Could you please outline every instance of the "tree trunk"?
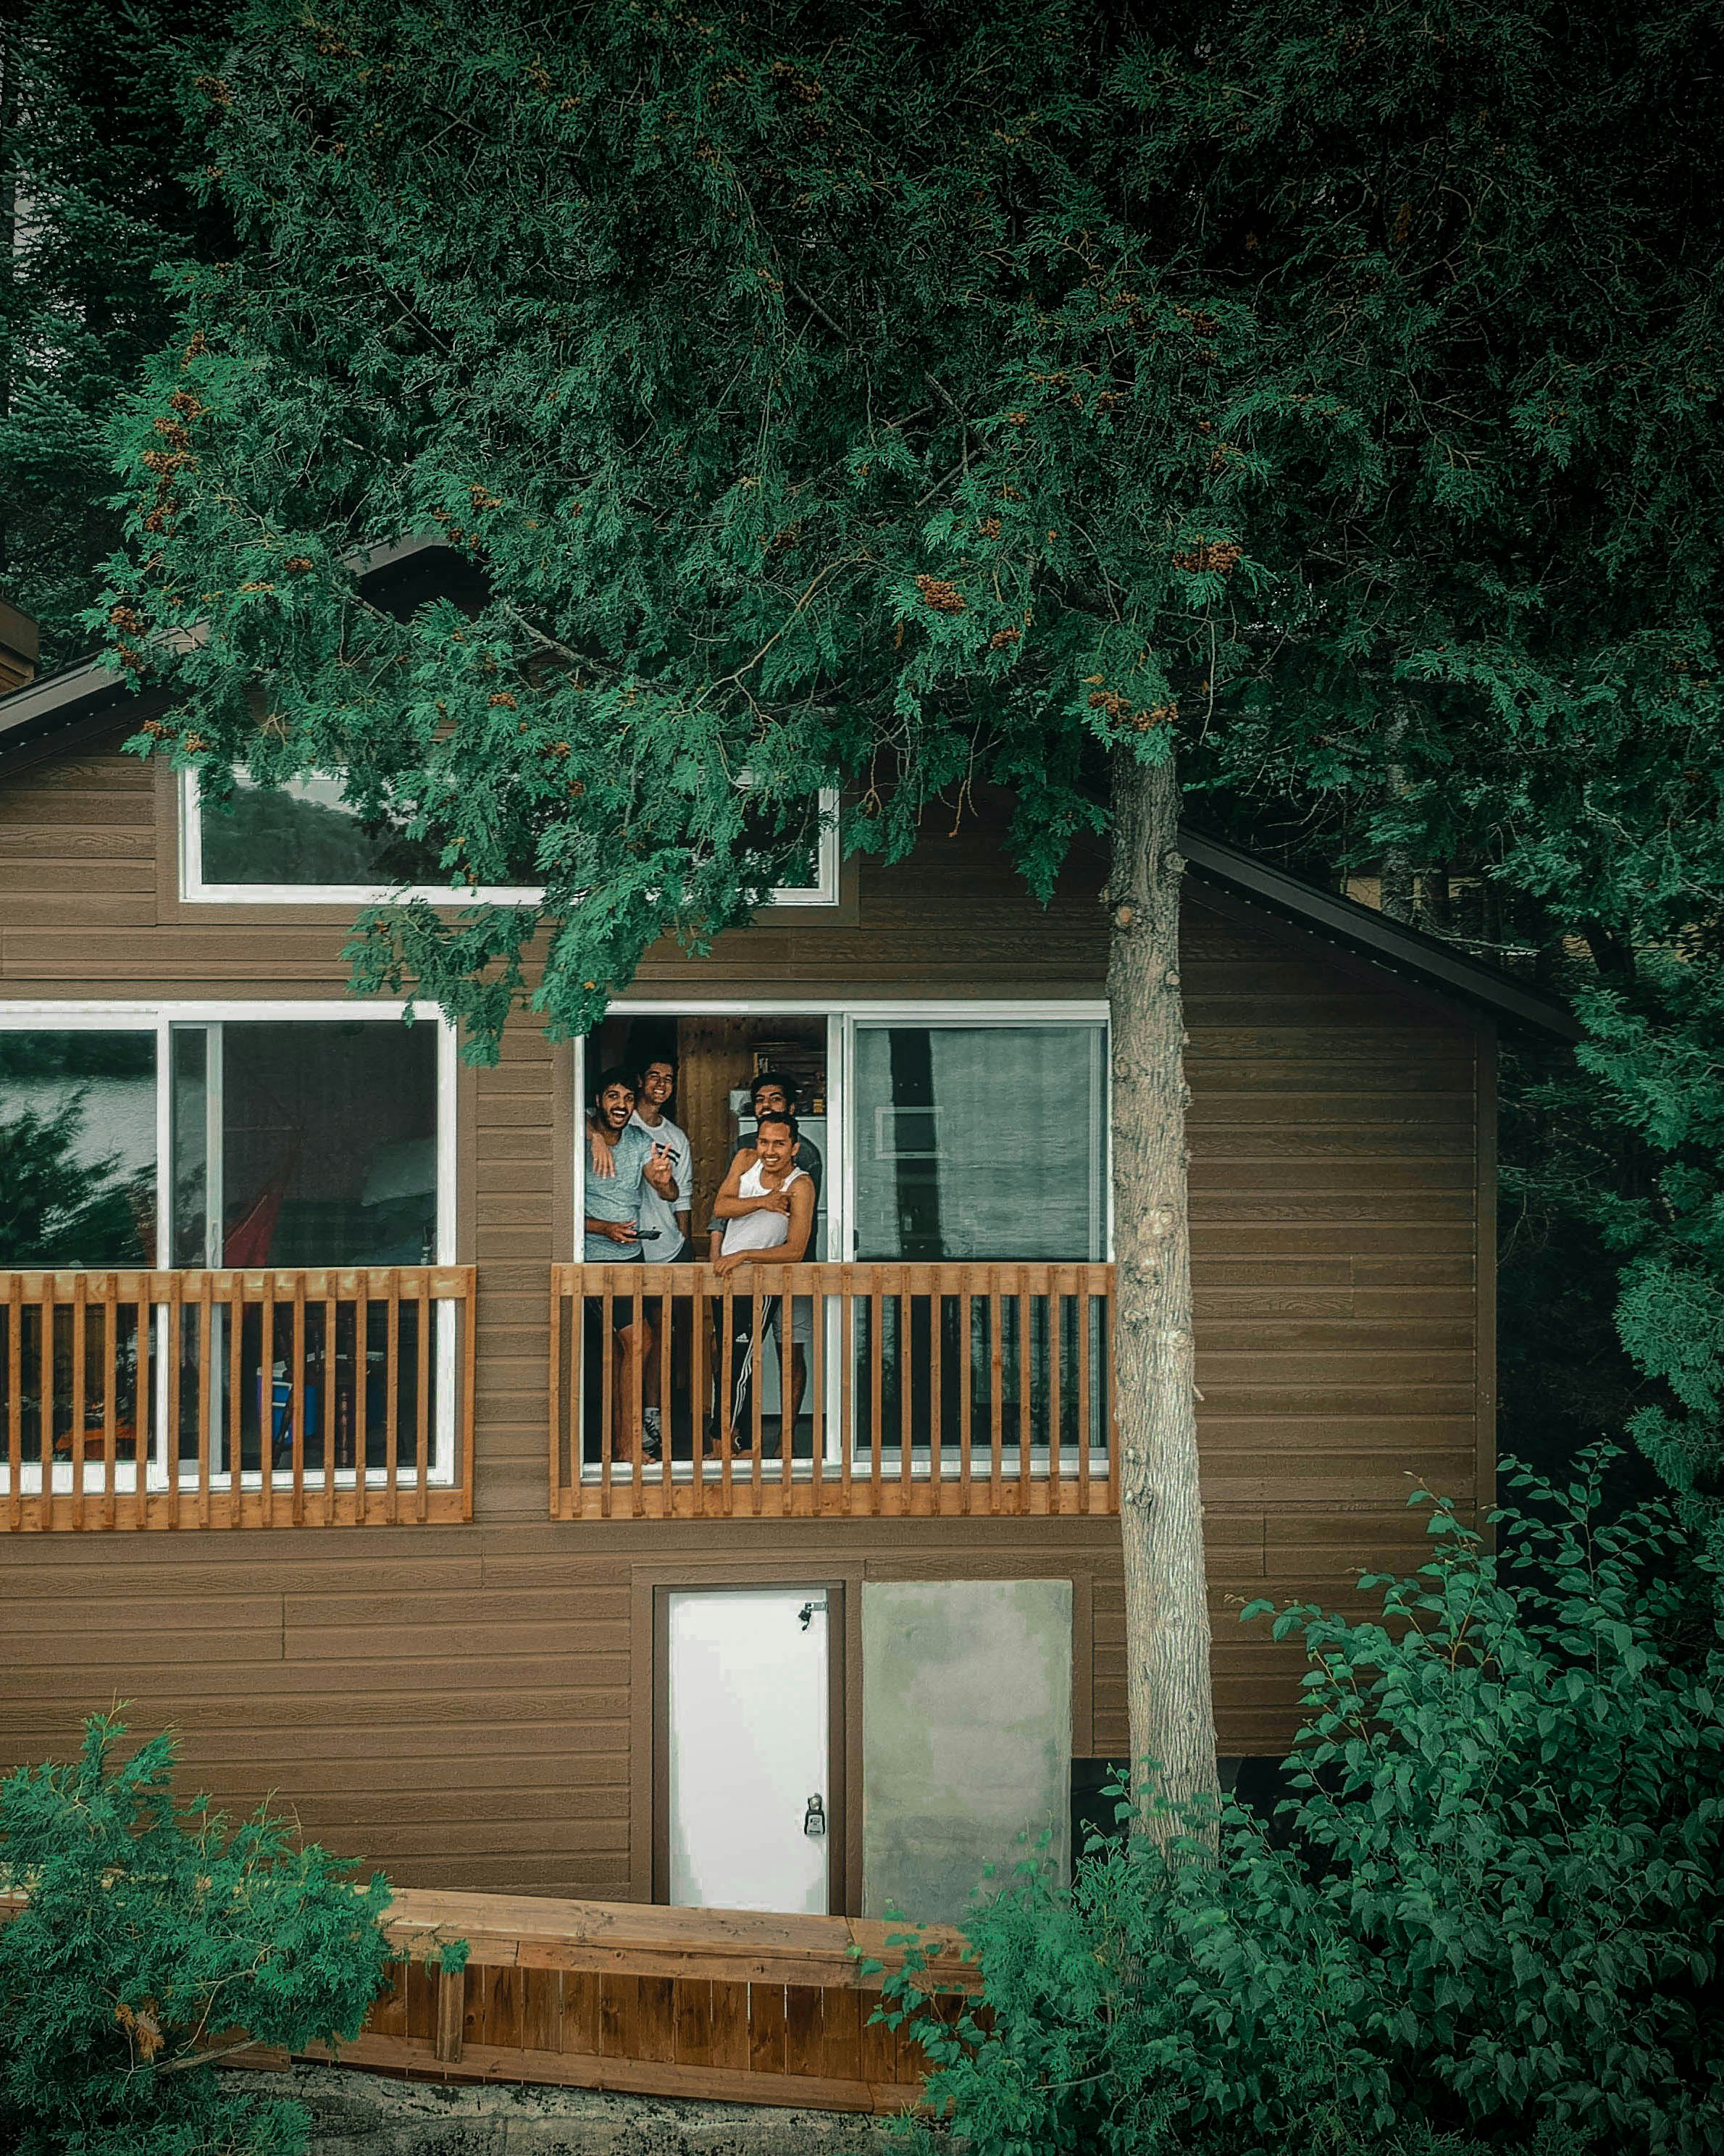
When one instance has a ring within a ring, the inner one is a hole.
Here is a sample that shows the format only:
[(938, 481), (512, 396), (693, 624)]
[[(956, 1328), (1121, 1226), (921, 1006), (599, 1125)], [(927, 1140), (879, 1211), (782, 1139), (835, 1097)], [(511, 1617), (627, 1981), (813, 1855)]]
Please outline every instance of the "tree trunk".
[(1180, 795), (1172, 758), (1152, 767), (1119, 751), (1113, 757), (1109, 992), (1111, 1015), (1114, 1229), (1116, 1288), (1114, 1337), (1119, 1429), (1130, 1743), (1143, 1830), (1157, 1840), (1178, 1830), (1177, 1821), (1157, 1820), (1143, 1810), (1153, 1790), (1178, 1803), (1219, 1794), (1197, 1440), (1185, 1124), (1184, 1031), (1179, 969), (1179, 905), (1183, 864), (1177, 849)]

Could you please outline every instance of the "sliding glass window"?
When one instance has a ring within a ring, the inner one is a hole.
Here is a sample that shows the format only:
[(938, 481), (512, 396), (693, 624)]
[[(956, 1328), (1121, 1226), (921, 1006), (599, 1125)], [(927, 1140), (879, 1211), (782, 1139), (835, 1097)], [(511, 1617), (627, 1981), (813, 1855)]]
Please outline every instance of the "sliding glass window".
[[(447, 1471), (454, 1404), (454, 1307), (396, 1283), (338, 1289), (321, 1269), (423, 1267), (449, 1256), (452, 1240), (442, 1134), (453, 1065), (436, 1021), (229, 1014), (206, 1005), (198, 1015), (143, 1009), (110, 1024), (0, 1011), (0, 1270), (28, 1275), (22, 1296), (0, 1292), (0, 1488), (9, 1485), (13, 1445), (25, 1486), (38, 1486), (50, 1460), (56, 1490), (108, 1455), (124, 1487), (146, 1466), (152, 1486), (195, 1473), (204, 1443), (215, 1474), (285, 1472), (387, 1475), (387, 1430), (395, 1431), (395, 1468), (412, 1471), (423, 1436), (431, 1478)], [(170, 1284), (154, 1273), (161, 1261), (187, 1275), (218, 1269), (283, 1276), (275, 1289), (213, 1298), (191, 1277)], [(40, 1276), (91, 1271), (120, 1276), (97, 1288)]]
[(438, 1257), (438, 1029), (431, 1024), (223, 1021), (173, 1028), (174, 1262), (233, 1267), (426, 1265)]
[[(1085, 1418), (1083, 1371), (1105, 1368), (1102, 1299), (1062, 1291), (1055, 1269), (1102, 1261), (1108, 1253), (1108, 1174), (1106, 1028), (1099, 1023), (912, 1025), (859, 1023), (854, 1032), (851, 1106), (856, 1256), (965, 1266), (938, 1290), (899, 1291), (858, 1305), (857, 1431), (903, 1474), (940, 1431), (967, 1430), (984, 1460), (996, 1441), (1015, 1457), (1025, 1435), (1039, 1456), (1057, 1430), (1061, 1446), (1106, 1444), (1099, 1387)], [(1034, 1269), (1031, 1283), (1008, 1279), (1024, 1266)]]

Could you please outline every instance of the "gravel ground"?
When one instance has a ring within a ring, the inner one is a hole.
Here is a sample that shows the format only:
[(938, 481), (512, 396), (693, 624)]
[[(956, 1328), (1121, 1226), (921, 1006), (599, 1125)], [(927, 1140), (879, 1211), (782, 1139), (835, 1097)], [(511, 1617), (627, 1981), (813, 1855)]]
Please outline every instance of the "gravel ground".
[(300, 2065), (284, 2073), (254, 2076), (258, 2092), (294, 2097), (310, 2107), (314, 2120), (310, 2156), (888, 2156), (886, 2128), (881, 2121), (817, 2112), (710, 2103), (531, 2086), (415, 2082), (351, 2070)]

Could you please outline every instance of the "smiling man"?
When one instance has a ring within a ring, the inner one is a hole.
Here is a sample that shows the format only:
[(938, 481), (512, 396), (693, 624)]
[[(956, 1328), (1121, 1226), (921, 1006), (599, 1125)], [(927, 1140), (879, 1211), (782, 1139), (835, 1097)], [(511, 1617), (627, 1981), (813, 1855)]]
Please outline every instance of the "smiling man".
[[(798, 1161), (799, 1129), (793, 1114), (768, 1111), (760, 1114), (754, 1147), (738, 1152), (715, 1204), (711, 1259), (717, 1276), (726, 1280), (741, 1267), (762, 1268), (801, 1264), (806, 1258), (815, 1211), (814, 1183)], [(813, 1334), (813, 1309), (808, 1297), (792, 1296), (790, 1370), (784, 1370), (783, 1296), (767, 1295), (762, 1312), (762, 1333), (773, 1335), (780, 1359), (781, 1396), (780, 1445), (788, 1458), (805, 1384)], [(721, 1435), (736, 1452), (751, 1450), (754, 1318), (752, 1294), (733, 1296), (729, 1326), (731, 1366)], [(714, 1368), (722, 1389), (724, 1368), (721, 1334)]]
[(664, 1198), (649, 1183), (643, 1193), (639, 1222), (643, 1236), (643, 1257), (648, 1265), (674, 1263), (689, 1248), (693, 1175), (691, 1144), (687, 1134), (666, 1113), (676, 1085), (676, 1065), (669, 1057), (658, 1057), (649, 1062), (641, 1073), (640, 1091), (631, 1122), (667, 1152), (677, 1192), (675, 1203)]
[[(656, 1239), (658, 1231), (642, 1221), (645, 1201), (652, 1195), (673, 1209), (681, 1194), (673, 1171), (670, 1148), (634, 1120), (640, 1089), (635, 1073), (614, 1066), (601, 1073), (593, 1090), (587, 1122), (587, 1152), (583, 1210), (585, 1261), (589, 1264), (642, 1262), (644, 1239)], [(612, 1362), (612, 1454), (616, 1460), (633, 1458), (636, 1430), (640, 1430), (644, 1459), (662, 1455), (659, 1409), (649, 1398), (656, 1373), (653, 1318), (647, 1298), (620, 1295), (613, 1299), (609, 1351)], [(602, 1414), (603, 1361), (602, 1304), (589, 1296), (586, 1307), (586, 1394), (589, 1428)]]

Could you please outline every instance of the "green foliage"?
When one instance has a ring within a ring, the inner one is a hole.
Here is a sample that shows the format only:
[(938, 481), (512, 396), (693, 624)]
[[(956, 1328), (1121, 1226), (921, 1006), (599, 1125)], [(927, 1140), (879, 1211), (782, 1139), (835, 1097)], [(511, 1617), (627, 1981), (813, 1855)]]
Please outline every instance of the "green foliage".
[(288, 1825), (263, 1811), (238, 1825), (172, 1790), (172, 1740), (160, 1735), (120, 1761), (121, 1724), (95, 1717), (76, 1763), (20, 1769), (0, 1786), (0, 1880), (28, 1898), (0, 1928), (0, 2143), (28, 2156), (295, 2156), (305, 2147), (306, 2114), (294, 2104), (255, 2102), (242, 2075), (218, 2075), (207, 2062), (244, 2035), (286, 2050), (354, 2037), (380, 1988), (389, 1951), (379, 1922), (390, 1893), (380, 1875), (358, 1887), (348, 1865), (297, 1841)]
[(20, 0), (0, 23), (0, 236), (8, 272), (0, 281), (0, 592), (40, 621), (44, 667), (61, 664), (99, 640), (80, 620), (101, 589), (100, 562), (119, 536), (106, 432), (116, 404), (133, 389), (145, 356), (167, 335), (173, 300), (156, 281), (160, 267), (197, 251), (220, 254), (221, 219), (198, 210), (180, 175), (192, 152), (180, 124), (162, 41), (184, 33), (222, 33), (222, 10), (203, 0)]
[[(494, 0), (249, 0), (225, 58), (179, 61), (182, 119), (206, 209), (234, 223), (229, 259), (184, 272), (177, 331), (119, 434), (129, 542), (106, 593), (121, 664), (184, 693), (158, 746), (206, 773), (339, 771), (362, 814), (403, 816), (455, 883), (536, 875), (546, 903), (453, 919), (424, 906), (384, 910), (354, 946), (357, 981), (440, 998), (487, 1056), (509, 1006), (528, 995), (554, 1031), (583, 1030), (660, 935), (701, 947), (774, 879), (774, 848), (741, 801), (782, 808), (834, 777), (854, 785), (849, 840), (901, 850), (930, 797), (1005, 788), (1024, 872), (1045, 891), (1074, 838), (1103, 824), (1111, 759), (1166, 754), (1248, 839), (1281, 822), (1331, 865), (1399, 848), (1501, 894), (1545, 959), (1578, 954), (1668, 1061), (1716, 1034), (1721, 808), (1717, 199), (1724, 141), (1708, 13), (1677, 0), (1404, 8), (1386, 0), (1165, 7), (1146, 23), (1054, 0), (965, 11), (798, 0), (695, 14), (593, 1), (541, 20)], [(1721, 1277), (1698, 1235), (1658, 1225), (1624, 1250), (1647, 1285), (1624, 1327), (1647, 1375), (1695, 1384)], [(360, 549), (434, 529), (484, 579), (475, 615), (436, 606), (402, 624), (367, 605), (353, 579)], [(1722, 1456), (1709, 1410), (1672, 1393), (1637, 1426), (1701, 1518)], [(1702, 989), (1685, 1004), (1638, 963), (1670, 952)], [(1681, 1341), (1658, 1332), (1671, 1265), (1686, 1312)], [(1639, 1114), (1639, 1083), (1617, 1088), (1611, 1113)]]
[(1690, 1538), (1660, 1506), (1605, 1522), (1599, 1512), (1602, 1447), (1566, 1489), (1517, 1476), (1531, 1508), (1503, 1514), (1500, 1556), (1439, 1507), (1434, 1556), (1409, 1580), (1380, 1579), (1382, 1619), (1354, 1623), (1305, 1605), (1281, 1611), (1273, 1630), (1304, 1642), (1308, 1721), (1288, 1764), (1293, 1794), (1273, 1828), (1235, 1804), (1224, 1808), (1218, 1861), (1193, 1842), (1166, 1862), (1146, 1845), (1090, 1845), (1069, 1897), (1052, 1893), (1033, 1867), (970, 1922), (987, 2013), (936, 2017), (918, 2005), (921, 1954), (886, 1985), (892, 2015), (907, 2015), (937, 2064), (929, 2092), (978, 2156), (1041, 2156), (1049, 2150), (1228, 2156), (1287, 2148), (1362, 2156), (1467, 2147), (1691, 2156), (1724, 2147), (1724, 1654), (1713, 1620), (1696, 1654)]

